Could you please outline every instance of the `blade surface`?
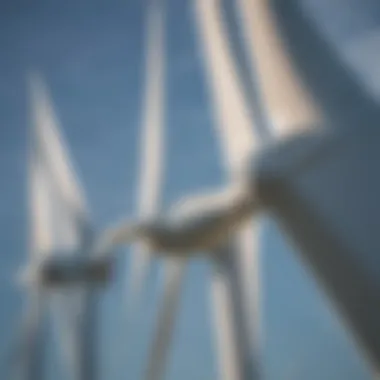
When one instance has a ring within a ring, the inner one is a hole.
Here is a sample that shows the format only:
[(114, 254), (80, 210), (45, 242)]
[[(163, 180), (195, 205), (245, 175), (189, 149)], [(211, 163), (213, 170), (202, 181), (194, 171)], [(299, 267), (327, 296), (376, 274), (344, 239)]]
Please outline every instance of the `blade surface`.
[(240, 369), (238, 358), (238, 353), (236, 345), (234, 344), (235, 340), (231, 327), (234, 322), (233, 319), (232, 306), (225, 274), (216, 272), (213, 276), (211, 287), (210, 286), (211, 294), (212, 307), (214, 314), (213, 316), (215, 325), (214, 330), (218, 363), (218, 379), (241, 379), (242, 375)]
[(73, 212), (87, 214), (87, 208), (81, 185), (75, 173), (74, 167), (70, 159), (70, 155), (60, 131), (59, 124), (53, 109), (45, 83), (37, 73), (32, 73), (29, 78), (33, 121), (35, 128), (35, 142), (37, 146), (51, 177), (55, 182), (61, 195), (68, 204)]
[[(238, 262), (234, 256), (236, 249), (232, 246), (226, 244), (226, 246), (216, 251), (214, 274), (212, 281), (211, 291), (213, 306), (215, 313), (214, 317), (217, 328), (215, 331), (217, 346), (217, 354), (223, 365), (219, 374), (220, 378), (225, 379), (257, 379), (257, 365), (251, 365), (250, 338), (246, 332), (246, 322), (247, 315), (241, 308), (244, 301), (242, 297), (244, 294), (241, 284), (239, 270), (237, 266)], [(234, 330), (230, 326), (235, 326)]]
[[(141, 176), (137, 192), (138, 198), (138, 213), (140, 218), (152, 218), (158, 211), (163, 174), (163, 145), (164, 139), (163, 132), (164, 106), (165, 108), (164, 93), (164, 32), (163, 11), (159, 0), (151, 0), (148, 8), (147, 23), (147, 39), (145, 93), (141, 139), (141, 160), (139, 172)], [(132, 252), (128, 279), (129, 299), (129, 310), (133, 313), (147, 280), (150, 262), (150, 254), (142, 245), (137, 244)]]
[(159, 310), (154, 333), (152, 344), (148, 358), (146, 372), (144, 380), (157, 380), (163, 378), (168, 354), (174, 330), (175, 322), (180, 301), (185, 271), (187, 264), (187, 260), (175, 259), (167, 259), (167, 262), (164, 264), (162, 293), (160, 299)]
[(227, 41), (227, 36), (222, 23), (220, 1), (211, 0), (201, 1), (196, 0), (195, 5), (195, 15), (201, 48), (203, 52), (203, 57), (205, 61), (206, 79), (209, 88), (217, 132), (220, 137), (221, 149), (225, 167), (230, 169), (229, 175), (233, 178), (234, 174), (247, 156), (258, 143), (254, 138), (248, 109), (241, 88), (235, 65)]
[(52, 211), (51, 192), (51, 188), (45, 168), (43, 167), (41, 158), (35, 146), (32, 146), (28, 161), (29, 171), (29, 189), (28, 189), (30, 213), (29, 230), (30, 228), (30, 243), (29, 248), (31, 257), (30, 261), (32, 265), (39, 263), (45, 256), (50, 254), (53, 247)]
[[(164, 84), (165, 80), (164, 51), (164, 14), (161, 0), (150, 0), (147, 9), (145, 66), (145, 85), (142, 112), (142, 119), (140, 143), (141, 154), (139, 171), (140, 177), (137, 189), (138, 219), (150, 219), (157, 214), (160, 203), (160, 195), (163, 177), (164, 146), (164, 130), (163, 126), (165, 106), (165, 97)], [(133, 328), (137, 320), (142, 302), (148, 292), (148, 287), (153, 267), (151, 260), (151, 254), (144, 245), (137, 243), (132, 249), (130, 257), (127, 279), (126, 316), (126, 322), (128, 339), (134, 339), (129, 332), (130, 328), (133, 333)], [(123, 352), (122, 364), (125, 357)], [(127, 346), (127, 350), (131, 347)]]
[[(222, 154), (227, 172), (232, 181), (243, 162), (260, 144), (260, 138), (257, 128), (254, 130), (233, 59), (228, 44), (228, 38), (223, 24), (220, 1), (197, 0), (195, 11), (197, 21), (206, 64), (206, 69), (214, 110), (216, 130), (222, 149)], [(251, 224), (238, 234), (238, 246), (234, 247), (235, 258), (237, 262), (243, 295), (242, 302), (239, 310), (235, 308), (231, 312), (231, 303), (227, 302), (228, 295), (222, 282), (229, 279), (218, 276), (211, 281), (211, 294), (214, 301), (215, 321), (217, 328), (217, 340), (219, 355), (220, 377), (224, 379), (237, 379), (246, 378), (250, 374), (239, 372), (239, 357), (245, 356), (245, 351), (253, 349), (253, 342), (251, 347), (246, 347), (245, 342), (239, 341), (237, 331), (240, 327), (231, 318), (227, 321), (228, 314), (243, 312), (246, 318), (238, 318), (250, 324), (245, 326), (246, 336), (252, 337), (256, 347), (258, 346), (259, 314), (259, 282), (258, 249), (259, 232), (258, 227)], [(239, 351), (234, 353), (229, 350), (237, 341)], [(242, 369), (246, 370), (251, 365), (246, 363)], [(256, 348), (255, 359), (258, 363), (258, 353)]]
[(287, 56), (270, 10), (268, 0), (239, 0), (235, 2), (240, 20), (241, 31), (244, 38), (246, 49), (248, 51), (251, 65), (251, 74), (254, 82), (260, 85), (266, 107), (276, 136), (282, 136), (316, 124), (318, 113), (309, 95), (296, 75)]

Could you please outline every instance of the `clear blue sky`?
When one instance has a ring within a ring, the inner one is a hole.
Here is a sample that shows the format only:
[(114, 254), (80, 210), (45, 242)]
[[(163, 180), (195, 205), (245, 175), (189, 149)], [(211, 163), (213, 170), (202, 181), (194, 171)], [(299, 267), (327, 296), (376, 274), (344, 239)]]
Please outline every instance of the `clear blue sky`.
[[(135, 211), (135, 190), (138, 177), (138, 132), (140, 121), (143, 69), (144, 0), (24, 1), (0, 2), (0, 176), (1, 180), (0, 219), (1, 262), (0, 273), (0, 349), (5, 350), (20, 310), (20, 296), (9, 282), (12, 274), (24, 261), (26, 245), (26, 135), (28, 126), (26, 76), (28, 70), (34, 68), (42, 73), (49, 87), (59, 120), (69, 143), (90, 203), (97, 226), (102, 227), (125, 214), (132, 215)], [(368, 379), (368, 371), (314, 283), (305, 272), (270, 220), (264, 222), (262, 259), (264, 360), (268, 380)], [(214, 135), (202, 62), (194, 28), (191, 0), (169, 0), (168, 4), (167, 27), (167, 95), (168, 103), (166, 128), (167, 140), (166, 177), (164, 195), (165, 203), (192, 190), (220, 184), (223, 180), (218, 144)], [(216, 379), (207, 277), (210, 269), (206, 262), (194, 261), (189, 269), (167, 379), (200, 380)], [(128, 360), (114, 360), (124, 342), (119, 338), (123, 327), (124, 265), (122, 261), (117, 281), (106, 294), (102, 303), (103, 370), (108, 379), (137, 379), (144, 357), (144, 332), (134, 342), (137, 352)], [(144, 310), (145, 338), (149, 332), (149, 317), (154, 310), (154, 291), (151, 292), (151, 305)]]

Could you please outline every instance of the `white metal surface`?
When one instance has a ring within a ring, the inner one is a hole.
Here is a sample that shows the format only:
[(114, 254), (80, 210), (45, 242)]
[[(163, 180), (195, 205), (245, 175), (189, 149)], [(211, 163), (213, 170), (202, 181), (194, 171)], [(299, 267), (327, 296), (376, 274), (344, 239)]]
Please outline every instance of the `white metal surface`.
[(314, 125), (317, 121), (318, 113), (309, 95), (294, 70), (285, 50), (270, 8), (270, 0), (239, 0), (235, 2), (240, 20), (239, 24), (251, 65), (251, 73), (255, 83), (260, 86), (265, 106), (273, 128), (272, 132), (276, 137), (290, 134)]
[[(370, 97), (364, 83), (358, 80), (331, 43), (314, 22), (310, 22), (299, 2), (290, 0), (285, 3), (277, 0), (270, 0), (271, 9), (287, 53), (295, 66), (298, 76), (313, 96), (323, 119), (323, 131), (296, 138), (270, 150), (261, 159), (260, 168), (257, 172), (260, 194), (277, 216), (285, 229), (301, 249), (300, 253), (315, 273), (374, 366), (378, 370), (380, 364), (379, 327), (378, 273), (379, 261), (377, 255), (379, 240), (376, 232), (379, 206), (378, 198), (380, 182), (377, 169), (378, 155), (380, 108), (376, 99)], [(318, 61), (318, 70), (314, 69)]]
[[(247, 225), (237, 236), (237, 244), (229, 254), (234, 256), (238, 270), (234, 272), (230, 271), (226, 268), (220, 273), (216, 274), (211, 283), (219, 357), (219, 376), (223, 379), (247, 379), (254, 372), (258, 372), (259, 360), (258, 356), (259, 324), (259, 271), (258, 252), (259, 228), (257, 223)], [(223, 24), (220, 1), (198, 0), (196, 4), (195, 13), (199, 29), (199, 35), (205, 58), (207, 74), (206, 78), (209, 85), (215, 118), (216, 131), (221, 143), (221, 153), (230, 181), (235, 181), (245, 160), (260, 144), (259, 138), (255, 133), (248, 109), (228, 44), (228, 37)], [(232, 305), (231, 298), (232, 294), (229, 290), (233, 276), (237, 276), (236, 281), (240, 282), (240, 289), (243, 294), (241, 302)], [(248, 347), (238, 331), (242, 327), (249, 342)], [(241, 358), (246, 359), (251, 362), (242, 364)], [(257, 348), (252, 356), (254, 346)], [(250, 366), (256, 368), (249, 370)]]
[[(147, 16), (145, 70), (145, 92), (142, 113), (141, 143), (140, 181), (137, 191), (138, 214), (141, 219), (151, 218), (158, 213), (161, 199), (160, 195), (163, 179), (164, 158), (165, 154), (164, 146), (165, 136), (164, 124), (165, 99), (164, 30), (164, 12), (161, 0), (150, 0), (147, 10)], [(127, 279), (128, 283), (127, 290), (128, 313), (135, 313), (145, 285), (147, 285), (150, 262), (150, 254), (141, 244), (137, 244), (131, 254), (130, 269)]]
[(367, 356), (375, 367), (379, 368), (380, 358), (380, 331), (378, 321), (380, 317), (379, 298), (379, 252), (378, 226), (380, 181), (378, 176), (377, 163), (379, 159), (378, 145), (380, 141), (380, 134), (377, 126), (360, 125), (360, 129), (333, 134), (326, 132), (297, 138), (293, 142), (281, 145), (263, 155), (257, 168), (256, 175), (259, 195), (300, 249), (296, 251), (306, 262), (330, 297)]
[(159, 299), (160, 300), (158, 313), (147, 363), (146, 371), (144, 375), (144, 380), (154, 380), (164, 378), (168, 355), (173, 334), (182, 292), (184, 277), (187, 266), (187, 260), (179, 258), (175, 259), (174, 258), (165, 259), (163, 273), (162, 293)]

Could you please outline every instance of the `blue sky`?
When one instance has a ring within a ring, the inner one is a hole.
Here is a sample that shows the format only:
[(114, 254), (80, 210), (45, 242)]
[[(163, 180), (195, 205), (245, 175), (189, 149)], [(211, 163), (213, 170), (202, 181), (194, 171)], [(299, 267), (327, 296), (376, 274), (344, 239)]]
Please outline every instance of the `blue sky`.
[[(20, 310), (20, 296), (10, 283), (12, 274), (24, 261), (26, 245), (26, 149), (28, 120), (26, 76), (29, 69), (37, 69), (44, 77), (50, 90), (56, 111), (86, 191), (96, 225), (101, 228), (124, 214), (131, 215), (135, 212), (136, 188), (138, 177), (138, 143), (142, 93), (145, 1), (136, 0), (88, 0), (17, 2), (0, 3), (0, 168), (1, 188), (0, 209), (0, 240), (2, 244), (0, 275), (0, 294), (2, 306), (0, 317), (0, 349), (5, 350)], [(369, 378), (367, 369), (323, 297), (270, 220), (265, 220), (262, 241), (263, 322), (264, 358), (267, 379), (344, 379), (349, 380)], [(168, 0), (167, 29), (167, 75), (166, 172), (163, 196), (165, 203), (193, 190), (220, 184), (224, 180), (217, 141), (214, 135), (208, 94), (204, 78), (204, 69), (193, 21), (191, 0)], [(208, 289), (209, 264), (198, 259), (191, 264), (187, 275), (181, 310), (168, 371), (168, 379), (215, 379), (216, 374)], [(115, 359), (123, 344), (119, 336), (123, 326), (124, 267), (128, 264), (121, 261), (117, 279), (102, 301), (102, 371), (110, 380), (126, 378), (137, 379), (144, 357), (144, 351), (154, 309), (156, 289), (152, 288), (151, 301), (143, 312), (141, 336), (134, 339), (136, 353), (126, 360)]]

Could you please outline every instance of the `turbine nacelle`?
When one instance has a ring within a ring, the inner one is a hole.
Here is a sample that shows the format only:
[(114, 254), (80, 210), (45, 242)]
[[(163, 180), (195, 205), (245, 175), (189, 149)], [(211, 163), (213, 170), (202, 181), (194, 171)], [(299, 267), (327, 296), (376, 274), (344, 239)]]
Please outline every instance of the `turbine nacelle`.
[(151, 251), (164, 256), (181, 257), (194, 255), (198, 252), (210, 252), (226, 243), (236, 230), (249, 220), (258, 209), (258, 204), (246, 188), (239, 186), (233, 186), (226, 189), (184, 198), (175, 204), (165, 213), (156, 218), (139, 222), (125, 222), (106, 230), (95, 248), (96, 256), (104, 257), (112, 255), (115, 249), (121, 245), (131, 244), (138, 241), (147, 246)]
[(90, 258), (83, 255), (78, 255), (66, 252), (59, 254), (55, 254), (45, 258), (37, 264), (27, 265), (17, 277), (17, 282), (28, 287), (32, 285), (40, 286), (47, 289), (74, 286), (89, 285), (102, 286), (106, 285), (112, 278), (111, 259), (103, 257)]

